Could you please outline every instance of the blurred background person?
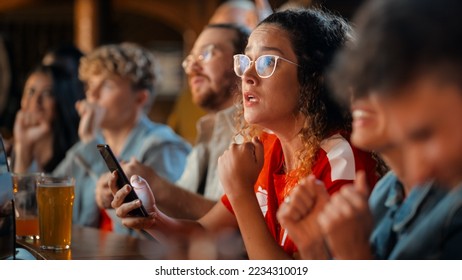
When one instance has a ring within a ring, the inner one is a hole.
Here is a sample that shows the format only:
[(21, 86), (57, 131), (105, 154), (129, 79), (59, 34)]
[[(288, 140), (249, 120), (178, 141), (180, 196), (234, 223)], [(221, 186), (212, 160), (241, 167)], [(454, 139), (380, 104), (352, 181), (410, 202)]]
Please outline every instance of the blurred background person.
[(13, 164), (13, 172), (52, 172), (65, 156), (68, 149), (79, 140), (78, 135), (79, 116), (75, 108), (75, 103), (84, 98), (83, 92), (79, 91), (69, 74), (61, 68), (54, 66), (46, 66), (40, 65), (33, 70), (26, 81), (21, 102), (21, 109), (17, 112), (14, 127)]
[[(183, 171), (190, 146), (167, 126), (150, 121), (145, 113), (145, 108), (150, 108), (155, 97), (154, 87), (157, 80), (157, 76), (155, 57), (147, 50), (134, 43), (121, 43), (101, 46), (83, 57), (79, 69), (80, 78), (86, 85), (85, 99), (77, 103), (77, 109), (81, 118), (78, 129), (80, 140), (69, 150), (66, 157), (54, 171), (54, 175), (71, 175), (75, 177), (76, 181), (73, 220), (74, 224), (93, 227), (112, 228), (112, 223), (103, 209), (102, 213), (96, 203), (95, 194), (96, 183), (104, 173), (108, 172), (107, 166), (96, 147), (97, 144), (104, 143), (108, 144), (119, 161), (129, 161), (132, 157), (152, 168), (161, 176), (173, 181), (178, 179)], [(129, 233), (128, 229), (118, 224), (114, 224), (114, 230), (120, 233)]]
[(42, 65), (55, 65), (66, 71), (68, 73), (75, 84), (75, 88), (79, 91), (83, 93), (84, 89), (82, 81), (79, 79), (78, 72), (80, 60), (84, 55), (82, 51), (72, 44), (64, 44), (48, 51), (44, 56), (42, 60)]

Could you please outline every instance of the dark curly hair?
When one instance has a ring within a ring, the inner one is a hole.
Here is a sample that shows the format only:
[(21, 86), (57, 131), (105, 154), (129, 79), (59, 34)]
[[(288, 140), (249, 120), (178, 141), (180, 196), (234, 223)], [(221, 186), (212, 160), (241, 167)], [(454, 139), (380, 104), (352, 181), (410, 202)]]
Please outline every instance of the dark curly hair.
[[(304, 126), (298, 134), (304, 146), (298, 153), (298, 168), (294, 175), (297, 179), (310, 173), (322, 140), (327, 138), (334, 133), (343, 131), (348, 138), (351, 131), (351, 117), (348, 109), (338, 104), (326, 85), (326, 72), (337, 50), (350, 40), (352, 36), (350, 27), (345, 20), (326, 11), (315, 9), (294, 9), (274, 13), (261, 22), (257, 27), (263, 25), (274, 25), (282, 29), (287, 33), (298, 62), (298, 79), (300, 86), (300, 95), (298, 105), (299, 112), (307, 117)], [(258, 129), (241, 120), (238, 130), (246, 140), (258, 133)], [(243, 113), (242, 99), (239, 106), (241, 116)]]

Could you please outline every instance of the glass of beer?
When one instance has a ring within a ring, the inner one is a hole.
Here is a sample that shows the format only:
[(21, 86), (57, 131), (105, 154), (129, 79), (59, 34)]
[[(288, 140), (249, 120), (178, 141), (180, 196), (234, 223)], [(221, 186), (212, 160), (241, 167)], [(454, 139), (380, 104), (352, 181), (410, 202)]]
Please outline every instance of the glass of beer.
[(37, 182), (37, 198), (39, 217), (40, 241), (42, 249), (62, 250), (70, 248), (71, 242), (72, 216), (74, 197), (74, 178), (70, 177), (64, 177), (42, 176)]
[(39, 230), (38, 213), (36, 195), (36, 183), (42, 173), (12, 173), (13, 185), (16, 228), (16, 234), (17, 238), (28, 239), (39, 239)]

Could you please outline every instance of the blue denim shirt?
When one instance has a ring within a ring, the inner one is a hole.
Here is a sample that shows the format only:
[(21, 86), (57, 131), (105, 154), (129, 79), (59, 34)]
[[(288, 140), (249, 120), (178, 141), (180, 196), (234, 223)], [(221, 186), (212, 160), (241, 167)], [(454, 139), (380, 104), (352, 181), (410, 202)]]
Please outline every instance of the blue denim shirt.
[[(127, 138), (123, 149), (118, 159), (120, 161), (128, 161), (133, 157), (152, 168), (161, 176), (171, 181), (177, 180), (181, 175), (185, 167), (187, 156), (190, 151), (190, 145), (177, 135), (166, 125), (154, 123), (147, 118), (144, 114), (140, 119)], [(100, 220), (100, 210), (96, 204), (95, 195), (96, 181), (103, 174), (109, 171), (105, 163), (96, 147), (97, 144), (105, 142), (103, 135), (99, 134), (96, 139), (88, 143), (78, 142), (68, 151), (64, 160), (58, 165), (52, 174), (59, 175), (70, 175), (75, 177), (75, 195), (73, 213), (73, 223), (78, 225), (94, 227), (98, 227)], [(126, 228), (121, 224), (119, 219), (114, 216), (113, 220), (115, 232), (127, 234), (133, 234), (132, 231)]]
[(416, 187), (405, 198), (403, 186), (391, 171), (378, 182), (369, 200), (369, 205), (374, 218), (375, 224), (370, 240), (376, 259), (462, 259), (462, 185), (451, 190), (436, 186), (430, 183), (422, 186)]

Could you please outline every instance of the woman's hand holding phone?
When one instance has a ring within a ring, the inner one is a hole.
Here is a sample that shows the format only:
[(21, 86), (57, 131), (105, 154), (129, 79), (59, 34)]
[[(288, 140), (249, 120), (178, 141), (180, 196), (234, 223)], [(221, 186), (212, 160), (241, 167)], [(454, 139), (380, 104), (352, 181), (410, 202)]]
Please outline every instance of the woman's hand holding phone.
[[(112, 191), (114, 196), (111, 206), (116, 210), (116, 215), (122, 219), (122, 224), (130, 228), (139, 229), (146, 229), (153, 225), (155, 221), (156, 209), (154, 196), (147, 182), (142, 178), (136, 175), (131, 176), (131, 185), (126, 185), (120, 189), (117, 187), (118, 173), (114, 170), (109, 179), (108, 184)], [(140, 208), (143, 205), (148, 215), (147, 217), (135, 217), (129, 214), (133, 211)], [(129, 202), (125, 202), (127, 196), (131, 191), (135, 191), (139, 199), (134, 200)]]

